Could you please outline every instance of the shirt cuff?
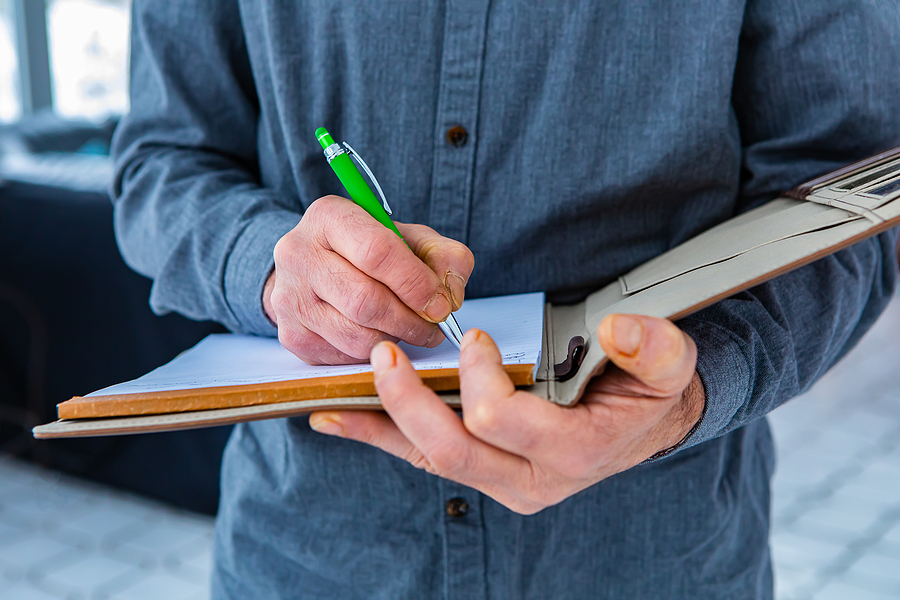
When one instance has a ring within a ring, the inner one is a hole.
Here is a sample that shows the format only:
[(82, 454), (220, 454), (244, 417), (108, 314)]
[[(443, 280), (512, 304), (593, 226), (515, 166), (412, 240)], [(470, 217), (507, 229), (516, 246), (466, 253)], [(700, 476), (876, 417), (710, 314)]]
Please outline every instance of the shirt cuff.
[(729, 425), (737, 414), (746, 404), (751, 386), (750, 370), (748, 361), (739, 343), (731, 332), (721, 327), (701, 320), (688, 318), (678, 322), (678, 326), (693, 338), (698, 349), (696, 370), (704, 386), (706, 404), (700, 422), (682, 442), (677, 449), (684, 449), (715, 438), (730, 431)]
[(235, 243), (226, 264), (224, 278), (224, 291), (225, 301), (238, 324), (241, 333), (272, 337), (277, 336), (277, 329), (269, 320), (265, 314), (262, 302), (262, 293), (266, 280), (274, 265), (273, 251), (276, 244), (282, 237), (297, 225), (301, 218), (300, 214), (287, 211), (271, 211), (258, 215), (250, 221)]

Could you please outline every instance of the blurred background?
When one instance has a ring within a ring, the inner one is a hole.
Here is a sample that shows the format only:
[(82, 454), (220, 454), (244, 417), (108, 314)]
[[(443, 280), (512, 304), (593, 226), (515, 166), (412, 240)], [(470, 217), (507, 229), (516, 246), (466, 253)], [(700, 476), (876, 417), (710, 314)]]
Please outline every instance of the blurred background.
[(7, 123), (40, 109), (49, 108), (62, 117), (103, 118), (124, 113), (128, 107), (128, 63), (130, 0), (51, 0), (41, 1), (0, 0), (0, 120)]
[[(112, 170), (108, 154), (111, 136), (119, 117), (128, 110), (129, 0), (0, 0), (0, 599), (170, 599), (207, 597), (213, 522), (218, 498), (219, 461), (229, 430), (222, 428), (177, 433), (36, 443), (29, 433), (32, 426), (54, 420), (56, 403), (136, 377), (164, 363), (220, 327), (171, 315), (155, 317), (147, 306), (151, 283), (124, 266), (115, 244), (107, 187)], [(773, 493), (773, 546), (778, 600), (900, 599), (900, 315), (898, 300), (855, 351), (809, 393), (774, 412), (771, 418), (780, 457)]]
[(128, 269), (119, 256), (112, 229), (112, 210), (107, 191), (112, 170), (108, 154), (111, 137), (120, 116), (128, 109), (129, 0), (0, 0), (0, 598), (206, 598), (213, 516), (217, 507), (219, 464), (229, 429), (124, 437), (36, 442), (29, 432), (34, 425), (55, 420), (57, 402), (142, 375), (221, 327), (210, 323), (193, 322), (175, 315), (154, 316), (148, 306), (150, 282)]
[(228, 433), (225, 428), (189, 433), (36, 443), (29, 431), (36, 424), (54, 420), (56, 403), (141, 375), (170, 359), (220, 327), (209, 323), (196, 323), (175, 315), (156, 317), (148, 308), (150, 282), (127, 268), (118, 253), (112, 230), (112, 209), (107, 192), (112, 170), (108, 149), (115, 124), (128, 107), (129, 0), (0, 0), (0, 293), (0, 449), (7, 454), (158, 498), (185, 508), (212, 515), (217, 507), (219, 457)]

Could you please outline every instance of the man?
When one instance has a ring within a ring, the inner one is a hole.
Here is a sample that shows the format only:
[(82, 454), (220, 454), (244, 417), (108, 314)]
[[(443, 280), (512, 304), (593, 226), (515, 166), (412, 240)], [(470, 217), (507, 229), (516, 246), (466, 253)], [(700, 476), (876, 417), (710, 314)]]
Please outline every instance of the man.
[[(117, 134), (116, 222), (124, 254), (134, 267), (154, 278), (154, 309), (218, 320), (236, 331), (273, 336), (306, 361), (337, 363), (371, 359), (387, 414), (324, 414), (238, 426), (226, 452), (213, 586), (216, 598), (771, 598), (772, 580), (767, 546), (769, 483), (774, 454), (764, 414), (806, 388), (854, 344), (887, 302), (896, 278), (892, 231), (715, 305), (676, 324), (627, 314), (604, 320), (597, 337), (617, 366), (594, 380), (578, 408), (563, 411), (512, 387), (499, 370), (497, 351), (484, 332), (467, 332), (461, 355), (462, 420), (423, 389), (393, 339), (429, 346), (441, 340), (435, 324), (468, 297), (544, 290), (553, 302), (575, 301), (661, 252), (805, 179), (900, 142), (898, 62), (900, 55), (900, 9), (897, 3), (685, 2), (536, 3), (494, 2), (135, 2), (131, 111)], [(379, 177), (416, 259), (395, 236), (334, 192), (340, 191), (312, 132), (323, 125), (361, 151)]]

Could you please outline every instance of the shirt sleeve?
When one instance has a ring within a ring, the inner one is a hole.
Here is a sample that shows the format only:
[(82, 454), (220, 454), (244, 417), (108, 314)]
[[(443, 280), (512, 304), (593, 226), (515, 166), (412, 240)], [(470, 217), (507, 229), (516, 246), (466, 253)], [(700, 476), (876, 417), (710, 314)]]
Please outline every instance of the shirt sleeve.
[[(742, 136), (743, 156), (740, 210), (747, 210), (776, 196), (778, 192), (847, 163), (900, 144), (900, 77), (900, 1), (858, 3), (827, 0), (813, 3), (757, 2), (748, 5), (740, 41), (732, 102)], [(697, 370), (706, 388), (707, 408), (702, 421), (683, 448), (723, 435), (765, 414), (805, 390), (853, 347), (882, 311), (896, 286), (897, 262), (895, 251), (898, 230), (891, 230), (712, 306), (678, 322), (699, 346)]]
[(116, 235), (124, 258), (132, 268), (153, 279), (150, 306), (160, 315), (174, 310), (190, 318), (215, 320), (238, 332), (275, 336), (276, 331), (263, 312), (260, 293), (273, 264), (274, 244), (300, 220), (296, 204), (260, 186), (256, 139), (259, 109), (236, 2), (221, 0), (137, 0), (133, 3), (131, 63), (131, 108), (116, 132), (112, 148), (116, 172), (111, 191), (115, 207)]

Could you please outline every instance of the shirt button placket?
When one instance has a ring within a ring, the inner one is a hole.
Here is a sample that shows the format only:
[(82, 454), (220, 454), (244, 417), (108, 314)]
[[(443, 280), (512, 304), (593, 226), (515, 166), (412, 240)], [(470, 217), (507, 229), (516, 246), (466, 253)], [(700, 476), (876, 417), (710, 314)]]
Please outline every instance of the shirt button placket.
[(442, 521), (445, 575), (444, 580), (446, 600), (481, 600), (487, 599), (483, 515), (482, 506), (483, 496), (474, 490), (447, 480), (440, 480), (440, 496), (443, 503)]
[(431, 225), (443, 235), (467, 243), (470, 206), (472, 202), (478, 117), (489, 1), (485, 0), (449, 0), (446, 6), (444, 40), (436, 121), (431, 203), (429, 219)]
[[(489, 0), (448, 0), (446, 4), (444, 36), (434, 136), (434, 158), (429, 224), (443, 235), (466, 243), (473, 190), (476, 142)], [(441, 505), (445, 574), (445, 600), (481, 600), (487, 597), (484, 531), (481, 508), (482, 496), (469, 488), (441, 479)]]

